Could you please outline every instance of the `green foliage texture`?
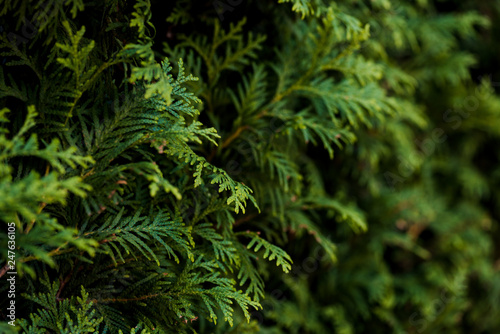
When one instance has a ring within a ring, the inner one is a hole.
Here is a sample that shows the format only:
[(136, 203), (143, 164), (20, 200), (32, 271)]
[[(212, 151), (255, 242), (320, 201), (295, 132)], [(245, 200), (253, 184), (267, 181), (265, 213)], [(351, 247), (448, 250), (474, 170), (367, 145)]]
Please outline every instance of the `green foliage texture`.
[[(213, 0), (205, 1), (183, 0), (1, 0), (0, 5), (0, 333), (426, 333), (500, 333), (500, 228), (500, 110), (498, 56), (500, 49), (500, 1), (460, 0)], [(16, 321), (9, 320), (9, 272), (17, 271), (15, 290)], [(15, 249), (9, 253), (8, 225), (15, 225)]]

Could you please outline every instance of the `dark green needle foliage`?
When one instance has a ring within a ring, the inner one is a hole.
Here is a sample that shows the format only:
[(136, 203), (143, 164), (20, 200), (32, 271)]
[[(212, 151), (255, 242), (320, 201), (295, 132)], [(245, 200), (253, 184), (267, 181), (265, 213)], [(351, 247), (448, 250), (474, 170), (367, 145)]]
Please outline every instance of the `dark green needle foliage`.
[[(0, 218), (4, 228), (0, 234), (0, 333), (496, 333), (500, 331), (500, 251), (497, 246), (500, 199), (499, 139), (500, 109), (497, 35), (500, 1), (467, 0), (356, 0), (190, 1), (120, 0), (84, 1), (3, 0), (0, 9)], [(16, 320), (12, 323), (7, 315), (10, 261), (16, 260)], [(8, 252), (7, 222), (16, 224), (15, 256)]]

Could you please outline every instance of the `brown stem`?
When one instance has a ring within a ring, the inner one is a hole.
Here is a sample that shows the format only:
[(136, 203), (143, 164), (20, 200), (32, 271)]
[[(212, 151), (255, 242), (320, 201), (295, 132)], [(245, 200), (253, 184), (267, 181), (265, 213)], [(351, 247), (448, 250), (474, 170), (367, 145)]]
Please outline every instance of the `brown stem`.
[(89, 176), (93, 174), (95, 169), (95, 167), (92, 168), (92, 169), (87, 172), (87, 173), (82, 176), (82, 179), (84, 179)]
[(230, 143), (236, 139), (241, 133), (242, 132), (250, 126), (247, 125), (243, 125), (245, 126), (240, 126), (234, 133), (223, 142), (221, 147), (224, 148), (225, 148), (230, 145)]
[[(60, 286), (57, 292), (55, 297), (57, 301), (60, 301), (64, 300), (59, 297), (64, 287), (69, 281), (73, 273), (73, 270), (71, 270), (71, 271), (66, 277), (62, 282), (61, 280)], [(80, 266), (77, 271), (80, 271), (83, 267), (84, 266)], [(75, 267), (79, 260), (77, 259), (75, 263)]]
[(123, 302), (127, 302), (143, 300), (157, 297), (161, 295), (163, 295), (159, 293), (157, 294), (148, 295), (132, 298), (112, 298), (99, 300), (95, 299), (90, 300), (95, 304), (96, 303), (104, 303)]
[[(56, 249), (51, 251), (48, 255), (51, 256), (59, 255), (71, 252), (71, 251), (75, 250), (75, 247), (70, 248), (62, 250), (60, 250), (62, 246), (66, 245), (68, 243), (66, 242), (61, 246)], [(23, 263), (28, 262), (39, 259), (39, 257), (35, 256), (32, 255), (21, 259), (18, 261)]]
[(207, 162), (209, 162), (210, 163), (213, 159), (214, 158), (217, 151), (217, 147), (214, 147), (211, 152), (209, 157), (207, 158)]
[[(37, 219), (33, 219), (29, 224), (26, 229), (24, 233), (27, 234), (30, 232), (33, 227), (36, 220)], [(42, 204), (41, 202), (38, 212), (38, 214), (40, 214), (42, 210), (46, 207), (47, 203), (43, 202)]]
[(7, 263), (5, 266), (0, 269), (0, 277), (1, 277), (8, 271), (8, 267), (9, 267)]
[[(248, 124), (244, 126), (241, 126), (229, 137), (222, 143), (221, 148), (225, 148), (241, 134), (245, 129), (249, 128)], [(215, 156), (215, 155), (217, 151), (217, 147), (213, 147), (215, 148), (212, 150), (210, 155), (207, 159), (208, 162), (211, 162)]]
[(252, 214), (245, 216), (240, 219), (236, 220), (233, 224), (233, 226), (237, 226), (252, 219), (258, 215), (256, 214)]
[[(239, 127), (238, 127), (236, 131), (222, 143), (222, 148), (225, 148), (231, 144), (234, 140), (238, 138), (243, 131), (249, 128), (249, 126), (247, 125), (243, 125)], [(263, 109), (256, 117), (256, 119), (260, 119), (262, 117), (267, 114), (267, 109)], [(280, 100), (281, 99), (276, 99), (271, 102), (272, 103), (273, 103)]]

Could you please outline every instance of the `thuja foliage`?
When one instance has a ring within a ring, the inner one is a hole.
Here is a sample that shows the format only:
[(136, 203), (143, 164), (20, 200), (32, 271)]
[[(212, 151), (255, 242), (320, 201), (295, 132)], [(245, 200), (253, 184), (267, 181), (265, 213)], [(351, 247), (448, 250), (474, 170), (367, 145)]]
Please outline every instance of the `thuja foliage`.
[[(264, 1), (115, 1), (19, 1), (3, 1), (0, 52), (0, 213), (4, 228), (0, 236), (2, 262), (0, 292), (7, 297), (8, 260), (15, 260), (17, 275), (15, 296), (16, 320), (9, 323), (8, 298), (0, 298), (2, 332), (51, 333), (444, 333), (493, 333), (499, 331), (500, 279), (496, 245), (500, 174), (497, 152), (500, 121), (500, 100), (495, 92), (495, 20), (500, 15), (499, 1), (330, 1), (314, 0)], [(8, 252), (7, 223), (15, 224), (15, 256)]]

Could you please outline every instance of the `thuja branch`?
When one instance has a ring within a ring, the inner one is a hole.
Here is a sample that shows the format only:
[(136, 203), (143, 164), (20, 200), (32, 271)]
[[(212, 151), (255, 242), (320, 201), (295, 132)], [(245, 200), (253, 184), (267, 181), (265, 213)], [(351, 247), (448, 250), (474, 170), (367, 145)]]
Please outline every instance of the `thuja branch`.
[[(35, 223), (36, 219), (33, 219), (29, 224), (26, 229), (24, 233), (27, 234), (30, 232), (33, 227)], [(39, 215), (44, 208), (45, 208), (47, 204), (48, 203), (44, 202), (40, 204), (37, 214)], [(47, 164), (45, 175), (46, 177), (49, 173), (50, 169), (50, 164)]]
[[(73, 247), (66, 249), (62, 250), (60, 249), (62, 246), (48, 253), (48, 256), (51, 257), (68, 253), (70, 253), (76, 249), (77, 248)], [(28, 256), (19, 260), (19, 262), (24, 263), (29, 262), (35, 260), (39, 260), (40, 258), (41, 257), (31, 255), (33, 256)]]
[[(265, 116), (270, 108), (273, 104), (280, 101), (285, 97), (291, 94), (292, 92), (301, 88), (300, 83), (304, 81), (308, 75), (308, 73), (302, 77), (294, 84), (281, 94), (277, 93), (273, 99), (269, 102), (268, 107), (263, 109), (255, 118), (255, 121)], [(237, 128), (230, 136), (223, 141), (221, 148), (226, 148), (236, 139), (240, 136), (242, 132), (250, 128), (248, 125), (242, 125)], [(217, 147), (212, 150), (210, 157), (207, 159), (210, 163), (217, 151)]]
[[(77, 103), (85, 91), (89, 89), (93, 83), (97, 80), (98, 76), (107, 68), (118, 63), (122, 62), (122, 60), (114, 60), (112, 61), (103, 63), (92, 76), (84, 85), (78, 92), (78, 95), (75, 97), (70, 110), (68, 113), (64, 124), (66, 125), (68, 120), (72, 117), (73, 113), (73, 111)], [(78, 89), (78, 82), (77, 80), (77, 89)], [(78, 76), (77, 74), (77, 79), (78, 81)]]
[[(73, 252), (74, 251), (78, 249), (76, 247), (72, 247), (65, 249), (61, 249), (69, 243), (65, 242), (64, 244), (53, 250), (48, 253), (48, 256), (51, 257), (60, 255)], [(24, 263), (40, 259), (40, 257), (31, 255), (33, 256), (28, 256), (19, 260), (20, 262)], [(111, 239), (105, 239), (100, 241), (99, 240), (99, 244), (102, 244), (113, 240)], [(95, 232), (89, 232), (83, 235), (88, 235), (93, 233)], [(80, 238), (80, 236), (79, 236), (74, 239), (75, 240)], [(113, 238), (114, 240), (114, 235)]]
[(138, 297), (130, 298), (111, 298), (99, 300), (95, 299), (90, 300), (94, 303), (112, 303), (119, 302), (123, 303), (137, 301), (149, 299), (161, 296), (167, 294), (162, 293), (158, 293), (156, 294), (146, 295)]

